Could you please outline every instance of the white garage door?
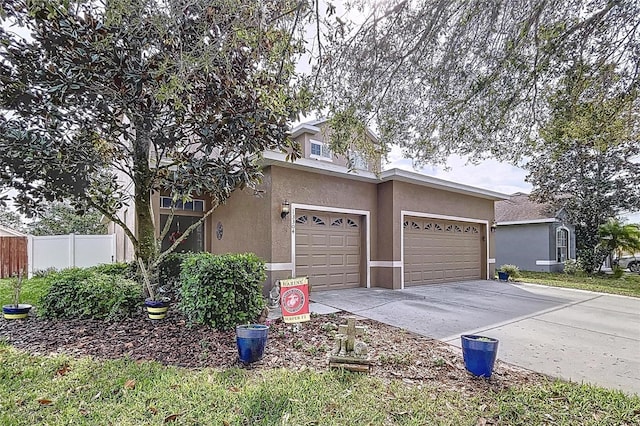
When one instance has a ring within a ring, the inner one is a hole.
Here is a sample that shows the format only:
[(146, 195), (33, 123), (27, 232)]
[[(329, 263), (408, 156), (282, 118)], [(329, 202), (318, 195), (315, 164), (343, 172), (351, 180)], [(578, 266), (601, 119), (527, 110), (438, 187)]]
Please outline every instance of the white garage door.
[(295, 248), (296, 276), (308, 276), (314, 291), (319, 290), (338, 289), (358, 287), (361, 281), (361, 220), (359, 216), (335, 213), (330, 213), (310, 211), (296, 211), (295, 224)]
[(406, 286), (444, 282), (480, 279), (482, 274), (482, 237), (480, 224), (408, 217), (403, 224), (404, 240), (404, 282)]

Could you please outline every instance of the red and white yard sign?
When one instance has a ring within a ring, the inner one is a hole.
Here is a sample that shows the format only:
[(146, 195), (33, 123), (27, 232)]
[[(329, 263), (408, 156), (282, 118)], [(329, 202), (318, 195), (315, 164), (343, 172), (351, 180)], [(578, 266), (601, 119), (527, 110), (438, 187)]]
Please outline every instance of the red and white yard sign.
[(309, 304), (309, 294), (308, 277), (302, 277), (292, 279), (280, 280), (280, 302), (284, 323), (296, 323), (310, 321)]

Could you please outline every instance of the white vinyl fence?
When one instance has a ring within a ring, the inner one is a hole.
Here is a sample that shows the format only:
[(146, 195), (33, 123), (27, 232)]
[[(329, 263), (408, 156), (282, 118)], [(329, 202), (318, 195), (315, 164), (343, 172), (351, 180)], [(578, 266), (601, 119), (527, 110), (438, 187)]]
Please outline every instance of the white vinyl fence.
[(37, 271), (50, 268), (61, 269), (72, 267), (86, 267), (115, 262), (116, 251), (115, 235), (82, 235), (71, 234), (67, 235), (45, 236), (28, 236), (28, 269), (30, 278)]

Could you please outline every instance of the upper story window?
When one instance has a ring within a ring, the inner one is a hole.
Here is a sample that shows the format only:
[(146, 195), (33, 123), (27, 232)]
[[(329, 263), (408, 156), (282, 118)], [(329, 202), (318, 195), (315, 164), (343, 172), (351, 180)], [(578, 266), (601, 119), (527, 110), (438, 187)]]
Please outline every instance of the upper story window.
[(568, 230), (564, 228), (559, 228), (556, 232), (556, 252), (557, 262), (565, 262), (568, 257)]
[[(174, 207), (173, 205), (174, 210), (184, 210), (189, 211), (204, 212), (204, 200), (194, 199), (195, 200), (184, 202), (184, 203), (180, 200), (176, 201)], [(172, 198), (170, 197), (160, 196), (160, 204), (161, 208), (165, 208), (169, 209), (172, 208)]]
[(352, 152), (350, 156), (352, 163), (353, 167), (356, 169), (368, 170), (369, 166), (367, 161), (363, 155), (357, 152)]
[(310, 158), (320, 159), (326, 161), (332, 161), (332, 153), (328, 145), (322, 142), (315, 140), (310, 140)]

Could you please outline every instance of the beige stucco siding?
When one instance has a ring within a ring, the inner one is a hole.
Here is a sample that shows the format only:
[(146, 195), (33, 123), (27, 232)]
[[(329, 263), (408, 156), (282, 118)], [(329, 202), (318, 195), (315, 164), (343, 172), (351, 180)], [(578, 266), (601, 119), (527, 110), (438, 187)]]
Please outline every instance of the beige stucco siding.
[[(279, 213), (281, 203), (286, 199), (292, 204), (297, 204), (354, 210), (360, 210), (370, 212), (370, 223), (377, 223), (377, 193), (376, 184), (296, 170), (272, 166), (269, 168), (272, 179), (271, 183), (272, 203)], [(291, 262), (291, 229), (293, 218), (292, 214), (282, 221), (278, 214), (278, 219), (274, 221), (272, 233), (272, 262)], [(371, 226), (371, 251), (375, 251), (376, 231)]]
[[(389, 226), (393, 228), (393, 246), (394, 260), (405, 261), (400, 254), (400, 248), (403, 241), (400, 235), (402, 224), (402, 211), (418, 212), (427, 214), (458, 218), (473, 219), (490, 223), (494, 218), (493, 201), (486, 199), (458, 193), (436, 189), (408, 183), (395, 181), (393, 185), (393, 223), (378, 226)], [(487, 278), (487, 256), (486, 243), (481, 245), (481, 278)], [(393, 288), (401, 288), (400, 276), (395, 275), (393, 284)], [(486, 237), (487, 229), (485, 224), (480, 224), (480, 234)], [(493, 235), (489, 233), (490, 248), (489, 257), (493, 251)]]
[[(238, 253), (252, 252), (267, 262), (271, 262), (271, 226), (272, 220), (271, 197), (268, 190), (271, 177), (266, 170), (263, 182), (257, 189), (265, 191), (258, 195), (249, 189), (234, 191), (226, 203), (219, 206), (207, 221), (206, 232), (211, 242), (210, 252), (217, 254), (240, 252)], [(217, 238), (216, 231), (218, 222), (222, 224), (223, 232), (221, 240)]]

